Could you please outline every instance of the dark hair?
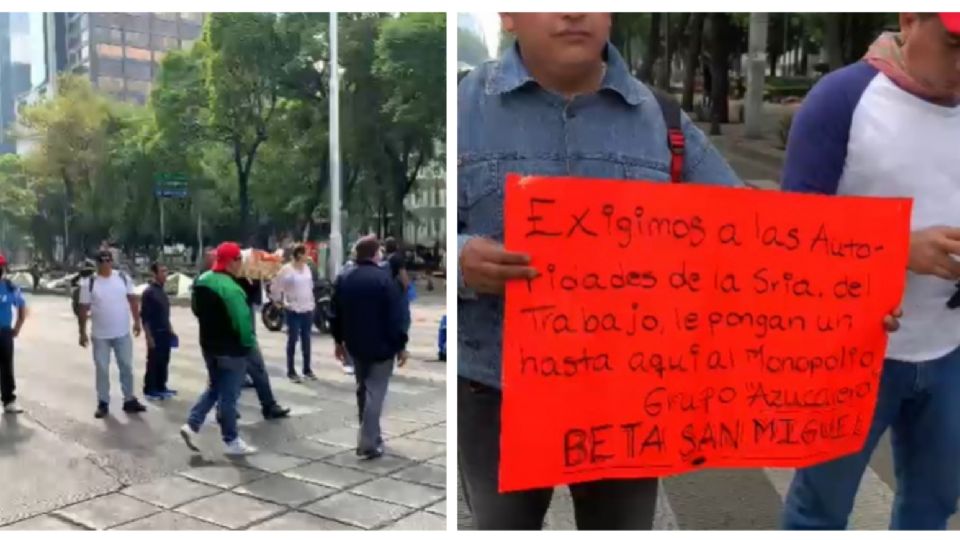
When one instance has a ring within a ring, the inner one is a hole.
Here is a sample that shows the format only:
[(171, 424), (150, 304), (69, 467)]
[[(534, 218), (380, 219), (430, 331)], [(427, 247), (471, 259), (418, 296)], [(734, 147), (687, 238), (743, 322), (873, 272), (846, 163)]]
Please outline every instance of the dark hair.
[(155, 275), (159, 274), (159, 269), (164, 266), (163, 263), (159, 262), (160, 261), (155, 261), (150, 265), (150, 269), (153, 274)]
[(359, 239), (356, 245), (356, 257), (357, 261), (364, 261), (373, 259), (376, 255), (380, 247), (380, 243), (376, 236), (370, 236)]
[(388, 237), (384, 242), (384, 248), (386, 253), (391, 254), (397, 251), (398, 247), (398, 243), (396, 239), (392, 237)]
[(292, 255), (294, 259), (306, 254), (306, 250), (305, 246), (301, 244), (296, 244), (292, 251)]

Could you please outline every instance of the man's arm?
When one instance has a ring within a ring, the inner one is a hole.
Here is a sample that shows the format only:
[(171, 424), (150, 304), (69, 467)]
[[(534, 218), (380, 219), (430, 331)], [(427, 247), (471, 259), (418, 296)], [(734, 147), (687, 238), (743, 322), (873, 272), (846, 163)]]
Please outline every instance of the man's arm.
[(335, 280), (333, 286), (333, 292), (331, 300), (331, 313), (330, 324), (331, 334), (335, 340), (335, 344), (339, 346), (343, 344), (343, 322), (341, 304), (341, 300), (342, 296), (341, 291), (342, 277), (338, 276)]
[(389, 325), (394, 343), (400, 351), (405, 351), (408, 340), (406, 324), (406, 307), (403, 296), (406, 293), (401, 293), (398, 288), (389, 283), (385, 283), (383, 287), (386, 296), (385, 302), (388, 307), (387, 311), (389, 319)]
[(17, 320), (14, 327), (13, 332), (14, 337), (19, 336), (25, 321), (28, 315), (25, 299), (23, 297), (21, 291), (17, 290), (14, 294), (14, 304), (17, 309)]

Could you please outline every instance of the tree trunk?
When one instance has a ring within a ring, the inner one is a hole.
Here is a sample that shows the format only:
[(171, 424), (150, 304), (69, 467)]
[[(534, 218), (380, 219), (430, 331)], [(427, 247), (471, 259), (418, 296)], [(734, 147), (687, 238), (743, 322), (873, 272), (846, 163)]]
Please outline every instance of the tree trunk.
[(841, 22), (842, 13), (824, 13), (825, 21), (824, 46), (826, 62), (831, 71), (838, 69), (843, 66), (843, 60), (841, 38)]
[(685, 63), (684, 84), (681, 107), (686, 111), (692, 111), (694, 107), (694, 90), (697, 72), (699, 64), (699, 59), (702, 46), (702, 38), (705, 13), (693, 13), (690, 18), (688, 26), (689, 30), (688, 41), (684, 63)]
[(710, 135), (721, 135), (720, 124), (729, 122), (729, 106), (728, 102), (729, 90), (729, 66), (730, 46), (729, 39), (730, 15), (725, 13), (712, 13), (711, 18), (711, 50), (712, 96), (711, 124)]
[(660, 55), (660, 30), (661, 26), (660, 21), (661, 17), (661, 13), (651, 13), (649, 32), (647, 38), (647, 43), (646, 58), (643, 59), (643, 64), (640, 71), (640, 80), (648, 84), (652, 84), (654, 73), (654, 66)]

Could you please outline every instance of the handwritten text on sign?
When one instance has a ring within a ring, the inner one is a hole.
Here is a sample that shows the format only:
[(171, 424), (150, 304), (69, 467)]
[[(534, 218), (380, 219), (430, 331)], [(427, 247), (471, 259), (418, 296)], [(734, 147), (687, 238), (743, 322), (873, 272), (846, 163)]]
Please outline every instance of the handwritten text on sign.
[(500, 489), (507, 491), (609, 478), (663, 476), (701, 467), (801, 467), (860, 450), (871, 420), (887, 340), (881, 319), (898, 305), (903, 291), (911, 205), (909, 200), (828, 197), (689, 185), (669, 185), (647, 182), (510, 176), (505, 201), (506, 249), (530, 254), (540, 275), (532, 281), (508, 285), (505, 314)]

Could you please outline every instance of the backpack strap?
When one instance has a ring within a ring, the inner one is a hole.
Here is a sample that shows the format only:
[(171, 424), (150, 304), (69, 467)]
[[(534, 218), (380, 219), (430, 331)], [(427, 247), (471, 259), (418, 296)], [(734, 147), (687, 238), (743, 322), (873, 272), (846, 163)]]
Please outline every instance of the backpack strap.
[(685, 144), (685, 139), (682, 127), (682, 112), (679, 103), (670, 96), (657, 89), (651, 89), (659, 105), (667, 130), (667, 142), (671, 155), (670, 171), (671, 183), (681, 183), (684, 164)]

